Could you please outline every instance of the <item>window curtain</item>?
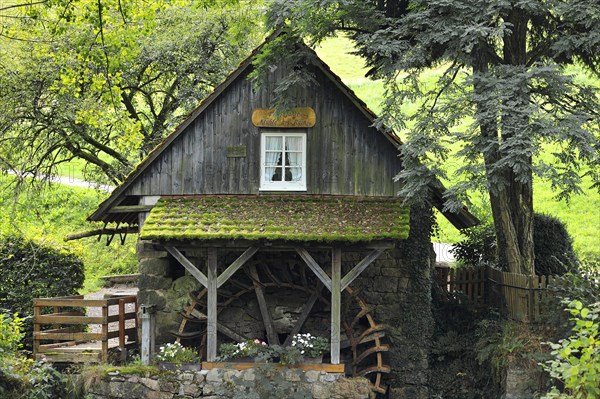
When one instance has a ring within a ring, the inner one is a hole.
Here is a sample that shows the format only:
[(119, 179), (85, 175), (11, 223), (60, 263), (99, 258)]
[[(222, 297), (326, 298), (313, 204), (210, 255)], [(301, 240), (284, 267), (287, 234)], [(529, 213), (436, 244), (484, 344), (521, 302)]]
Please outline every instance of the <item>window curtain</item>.
[[(289, 173), (286, 174), (286, 180), (290, 180), (296, 182), (301, 180), (302, 174), (302, 137), (286, 137), (286, 167), (289, 167)], [(288, 175), (291, 175), (291, 179), (287, 178)]]
[(276, 172), (278, 161), (280, 165), (281, 163), (283, 143), (283, 138), (279, 137), (267, 136), (265, 142), (265, 177), (266, 181), (274, 181), (273, 177), (277, 175), (281, 176), (281, 170), (278, 174)]

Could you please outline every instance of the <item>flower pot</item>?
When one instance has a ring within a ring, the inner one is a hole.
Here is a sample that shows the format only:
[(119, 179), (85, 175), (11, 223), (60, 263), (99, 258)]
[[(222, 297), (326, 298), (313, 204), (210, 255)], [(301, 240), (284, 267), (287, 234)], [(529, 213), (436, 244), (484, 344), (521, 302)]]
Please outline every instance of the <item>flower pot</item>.
[(310, 364), (321, 364), (323, 360), (323, 355), (319, 355), (321, 356), (313, 357), (304, 357), (303, 359), (303, 363)]
[(201, 371), (201, 363), (185, 363), (163, 362), (159, 362), (158, 365), (159, 370), (163, 370), (176, 371), (178, 370), (183, 371)]

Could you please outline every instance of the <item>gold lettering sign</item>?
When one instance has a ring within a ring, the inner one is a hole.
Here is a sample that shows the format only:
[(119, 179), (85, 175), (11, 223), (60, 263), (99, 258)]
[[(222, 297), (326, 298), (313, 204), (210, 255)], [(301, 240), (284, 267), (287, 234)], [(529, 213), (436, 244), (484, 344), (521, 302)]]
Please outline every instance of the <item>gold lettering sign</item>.
[(316, 120), (316, 115), (314, 110), (309, 107), (298, 107), (276, 117), (274, 116), (275, 110), (273, 109), (255, 109), (252, 115), (252, 123), (258, 127), (270, 127), (305, 128), (314, 127)]

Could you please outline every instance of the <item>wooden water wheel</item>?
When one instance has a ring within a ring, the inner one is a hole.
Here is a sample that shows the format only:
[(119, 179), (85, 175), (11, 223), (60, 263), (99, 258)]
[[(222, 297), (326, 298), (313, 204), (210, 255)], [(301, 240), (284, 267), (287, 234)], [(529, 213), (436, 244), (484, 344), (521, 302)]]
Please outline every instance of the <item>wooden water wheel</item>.
[[(233, 341), (242, 342), (248, 339), (260, 338), (271, 344), (289, 345), (292, 336), (300, 331), (328, 337), (330, 333), (330, 304), (327, 291), (311, 271), (307, 269), (301, 260), (290, 256), (283, 258), (270, 254), (249, 262), (218, 291), (218, 321), (217, 328), (220, 342)], [(372, 315), (372, 309), (350, 285), (344, 292), (342, 326), (346, 336), (342, 336), (342, 362), (346, 364), (347, 373), (353, 376), (366, 376), (370, 381), (374, 395), (385, 394), (387, 389), (383, 382), (383, 375), (390, 372), (390, 367), (384, 363), (384, 354), (390, 347), (384, 343), (385, 327), (376, 323)], [(195, 346), (203, 356), (206, 350), (206, 313), (207, 289), (190, 293), (190, 298), (182, 313), (179, 328), (174, 333), (178, 341), (187, 346)]]

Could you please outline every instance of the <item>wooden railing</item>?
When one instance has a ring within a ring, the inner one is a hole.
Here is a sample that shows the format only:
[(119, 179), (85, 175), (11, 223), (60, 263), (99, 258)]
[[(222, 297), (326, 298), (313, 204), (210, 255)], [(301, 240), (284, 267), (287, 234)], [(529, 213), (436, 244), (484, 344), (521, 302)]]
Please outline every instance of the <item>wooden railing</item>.
[(543, 313), (543, 303), (552, 293), (547, 287), (557, 282), (555, 276), (530, 276), (496, 270), (489, 267), (473, 268), (463, 268), (455, 269), (443, 266), (435, 268), (437, 282), (443, 293), (442, 300), (456, 303), (471, 307), (493, 306), (498, 308), (503, 315), (514, 320), (529, 322), (539, 322)]
[[(136, 296), (123, 296), (107, 299), (85, 299), (81, 296), (71, 296), (54, 298), (37, 298), (33, 300), (34, 312), (33, 350), (36, 359), (44, 358), (54, 362), (71, 362), (84, 363), (97, 361), (108, 362), (109, 340), (115, 339), (115, 344), (124, 352), (127, 344), (137, 341), (137, 301)], [(133, 320), (132, 327), (127, 328), (126, 320)], [(90, 308), (98, 308), (92, 312)]]

